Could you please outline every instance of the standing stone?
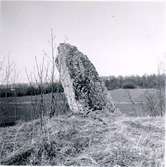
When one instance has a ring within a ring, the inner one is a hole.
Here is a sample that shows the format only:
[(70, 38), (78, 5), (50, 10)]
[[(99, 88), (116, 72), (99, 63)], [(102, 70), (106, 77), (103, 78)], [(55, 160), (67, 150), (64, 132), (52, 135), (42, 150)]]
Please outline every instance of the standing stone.
[(83, 113), (85, 114), (90, 111), (107, 109), (112, 112), (114, 112), (115, 108), (114, 104), (112, 102), (111, 98), (109, 97), (108, 96), (106, 88), (104, 84), (100, 79), (98, 74), (94, 66), (90, 61), (87, 56), (80, 52), (76, 47), (69, 44), (63, 43), (61, 43), (58, 48), (58, 54), (56, 60), (56, 65), (60, 74), (60, 78), (62, 85), (64, 89), (64, 92), (67, 98), (70, 109), (74, 112), (79, 113)]

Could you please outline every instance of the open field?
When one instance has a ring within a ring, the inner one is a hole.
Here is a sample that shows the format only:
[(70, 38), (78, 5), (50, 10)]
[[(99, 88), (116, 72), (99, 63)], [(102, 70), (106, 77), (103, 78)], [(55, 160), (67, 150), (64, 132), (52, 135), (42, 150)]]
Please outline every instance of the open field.
[[(1, 102), (0, 109), (0, 123), (3, 123), (3, 121), (7, 121), (7, 122), (11, 120), (11, 122), (16, 120), (27, 121), (33, 120), (37, 118), (39, 118), (40, 106), (40, 96), (38, 95), (36, 96), (27, 96), (12, 98), (14, 97), (6, 98), (0, 98), (0, 104)], [(63, 115), (67, 110), (68, 113), (69, 109), (67, 103), (66, 103), (67, 101), (63, 93), (58, 93), (56, 94), (55, 95), (55, 99), (54, 104), (56, 107), (55, 106), (55, 111), (57, 114), (61, 114), (59, 113), (60, 111)], [(50, 94), (46, 94), (45, 96), (44, 94), (44, 100), (45, 114), (46, 114), (50, 111), (51, 107), (50, 109), (51, 103), (50, 105), (51, 100), (51, 96)]]
[[(6, 100), (5, 98), (1, 98), (0, 101), (1, 105), (0, 110), (0, 123), (4, 120), (14, 120), (12, 121), (18, 120), (29, 121), (35, 119), (39, 117), (40, 105), (40, 97), (39, 95), (37, 96), (26, 96), (13, 98), (9, 98)], [(144, 103), (146, 94), (150, 92), (152, 94), (156, 94), (157, 90), (153, 89), (115, 89), (117, 90), (108, 91), (111, 95), (114, 102), (120, 110), (120, 111), (128, 116), (146, 116), (151, 115), (150, 111), (146, 109), (146, 107)], [(57, 93), (55, 95), (55, 112), (59, 114), (59, 112), (64, 113), (69, 111), (69, 109), (67, 105), (65, 96), (63, 94)], [(50, 102), (51, 96), (50, 94), (46, 94), (45, 96), (44, 94), (44, 101), (46, 113), (50, 111)]]
[(153, 113), (150, 111), (147, 105), (147, 103), (151, 103), (149, 102), (147, 102), (147, 97), (149, 97), (151, 98), (151, 102), (153, 101), (155, 104), (152, 105), (158, 104), (157, 103), (159, 91), (156, 89), (118, 89), (110, 91), (109, 90), (110, 95), (111, 95), (114, 102), (120, 110), (123, 113), (128, 116), (157, 116), (161, 114), (157, 111), (156, 111)]

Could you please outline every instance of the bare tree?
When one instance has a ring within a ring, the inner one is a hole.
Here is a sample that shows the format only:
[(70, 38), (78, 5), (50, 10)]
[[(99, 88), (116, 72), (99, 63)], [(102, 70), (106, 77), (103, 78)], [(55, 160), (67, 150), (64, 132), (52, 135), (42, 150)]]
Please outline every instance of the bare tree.
[[(40, 97), (40, 98), (39, 102), (37, 99), (39, 98), (35, 97), (34, 100), (35, 98), (35, 102), (33, 99), (31, 95), (31, 103), (33, 108), (33, 112), (35, 114), (38, 110), (38, 106), (39, 108), (40, 126), (41, 133), (45, 132), (44, 131), (44, 115), (47, 115), (47, 111), (45, 107), (44, 90), (44, 86), (45, 88), (47, 81), (48, 83), (48, 65), (46, 65), (45, 57), (43, 55), (42, 60), (42, 61), (40, 64), (38, 61), (36, 55), (35, 58), (35, 64), (33, 73), (28, 74), (27, 70), (25, 70), (25, 72), (29, 82), (29, 84), (33, 89), (33, 87), (37, 87), (37, 90), (38, 92), (34, 92), (34, 96), (36, 96), (39, 92)], [(37, 108), (36, 106), (37, 104)], [(35, 103), (35, 106), (34, 104)]]
[(39, 66), (39, 64), (36, 57), (35, 58), (35, 63), (37, 72), (37, 76), (34, 75), (34, 78), (37, 85), (39, 89), (40, 95), (40, 119), (41, 131), (42, 133), (44, 129), (43, 128), (44, 121), (43, 120), (44, 114), (46, 114), (46, 112), (44, 102), (44, 85), (47, 81), (48, 75), (48, 68), (49, 67), (45, 66), (45, 60), (43, 55), (42, 63)]
[[(4, 71), (5, 75), (4, 73), (5, 77), (4, 75), (4, 82), (6, 86), (7, 89), (9, 89), (9, 87), (12, 83), (12, 77), (15, 66), (16, 65), (12, 62), (11, 61), (8, 55), (7, 60), (7, 61)], [(7, 96), (7, 91), (6, 93), (6, 98)]]
[(52, 64), (51, 75), (51, 110), (49, 114), (49, 116), (50, 118), (54, 116), (55, 112), (55, 107), (54, 103), (55, 99), (54, 92), (54, 86), (55, 72), (55, 37), (53, 31), (53, 29), (51, 29), (51, 59), (52, 57), (51, 61), (52, 59), (51, 64)]
[(48, 53), (44, 51), (44, 55), (49, 59), (49, 66), (50, 64), (49, 72), (50, 72), (48, 76), (49, 76), (49, 86), (51, 86), (51, 96), (50, 107), (49, 116), (50, 118), (54, 116), (55, 114), (55, 94), (54, 96), (55, 89), (54, 91), (55, 87), (55, 67), (56, 49), (55, 36), (54, 34), (53, 29), (51, 29), (50, 34), (50, 38), (49, 42), (50, 46), (50, 54), (48, 54)]
[(4, 61), (3, 65), (3, 69), (2, 73), (3, 77), (2, 82), (4, 86), (5, 90), (5, 97), (6, 99), (4, 101), (3, 108), (5, 115), (8, 115), (5, 118), (6, 121), (11, 122), (12, 120), (13, 124), (16, 120), (16, 104), (15, 106), (15, 110), (14, 108), (15, 113), (10, 112), (11, 109), (10, 108), (11, 106), (9, 104), (12, 99), (13, 104), (14, 103), (16, 103), (16, 97), (11, 98), (7, 98), (14, 93), (14, 95), (16, 95), (15, 92), (15, 88), (14, 90), (16, 79), (16, 75), (17, 75), (16, 71), (16, 67), (14, 62), (10, 59), (9, 55), (8, 54), (6, 61)]

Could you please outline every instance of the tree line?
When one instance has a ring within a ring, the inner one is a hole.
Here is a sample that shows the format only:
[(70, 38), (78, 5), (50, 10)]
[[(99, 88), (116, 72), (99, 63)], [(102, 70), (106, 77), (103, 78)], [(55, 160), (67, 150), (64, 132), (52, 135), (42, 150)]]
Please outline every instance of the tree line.
[[(117, 77), (113, 76), (105, 77), (101, 77), (101, 78), (104, 82), (108, 90), (118, 89), (120, 88), (127, 89), (142, 88), (153, 88), (157, 89), (161, 87), (164, 87), (164, 75), (160, 75), (152, 74), (153, 75), (134, 76), (119, 76)], [(37, 84), (19, 84), (11, 85), (7, 87), (5, 86), (1, 86), (0, 89), (0, 97), (22, 96), (34, 95), (38, 95), (41, 94), (41, 91), (45, 94), (51, 93), (52, 92), (56, 93), (60, 93), (64, 91), (62, 86), (60, 82), (55, 82), (52, 84), (46, 83), (42, 85), (42, 91), (41, 88), (41, 87), (36, 85)]]
[(22, 96), (39, 95), (42, 91), (45, 94), (51, 93), (53, 91), (54, 93), (58, 93), (63, 92), (63, 88), (61, 84), (62, 83), (57, 82), (56, 83), (50, 84), (45, 84), (41, 90), (41, 87), (36, 85), (37, 84), (32, 85), (31, 83), (31, 85), (27, 84), (19, 84), (11, 85), (7, 87), (5, 86), (1, 86), (0, 91), (0, 97), (7, 97)]
[(133, 76), (122, 76), (114, 77), (116, 76), (102, 77), (102, 78), (108, 90), (116, 89), (121, 88), (131, 88), (129, 89), (136, 88), (154, 88), (158, 89), (162, 87), (164, 87), (165, 81), (165, 75), (163, 74), (151, 74), (153, 75)]

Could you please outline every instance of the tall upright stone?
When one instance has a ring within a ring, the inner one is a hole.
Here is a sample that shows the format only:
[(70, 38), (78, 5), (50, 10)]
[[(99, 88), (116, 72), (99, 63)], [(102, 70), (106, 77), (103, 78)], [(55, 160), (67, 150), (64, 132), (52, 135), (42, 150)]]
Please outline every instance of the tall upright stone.
[(56, 60), (56, 65), (60, 75), (60, 79), (63, 87), (64, 88), (64, 92), (67, 98), (70, 108), (73, 112), (80, 113), (80, 112), (85, 114), (90, 111), (107, 109), (112, 112), (114, 112), (115, 108), (114, 104), (112, 102), (111, 98), (109, 97), (108, 96), (106, 88), (104, 84), (100, 79), (98, 74), (94, 66), (90, 61), (87, 56), (80, 52), (76, 47), (69, 44), (63, 43), (61, 43), (58, 48), (58, 54)]

